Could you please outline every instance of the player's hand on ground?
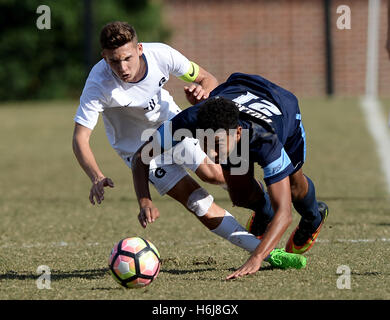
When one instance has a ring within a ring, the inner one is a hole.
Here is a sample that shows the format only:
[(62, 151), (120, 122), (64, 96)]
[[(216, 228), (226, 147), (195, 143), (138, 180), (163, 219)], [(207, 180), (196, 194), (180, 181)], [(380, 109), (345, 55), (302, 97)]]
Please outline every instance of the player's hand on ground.
[(147, 206), (141, 208), (138, 217), (140, 223), (143, 228), (146, 228), (147, 224), (150, 223), (154, 222), (160, 215), (159, 210), (153, 205), (151, 204)]
[(262, 260), (255, 256), (251, 256), (244, 265), (243, 265), (237, 270), (233, 273), (226, 277), (226, 280), (234, 279), (240, 277), (247, 275), (256, 273), (260, 268), (262, 263)]
[(110, 178), (105, 177), (103, 178), (98, 180), (93, 183), (90, 192), (89, 199), (92, 204), (95, 205), (95, 199), (98, 204), (100, 204), (104, 199), (104, 187), (109, 187), (113, 188), (114, 187), (114, 183), (113, 182)]
[(192, 104), (190, 105), (194, 105), (205, 99), (207, 99), (209, 95), (209, 93), (205, 91), (201, 85), (192, 84), (192, 85), (184, 87), (184, 91), (186, 95), (187, 100)]

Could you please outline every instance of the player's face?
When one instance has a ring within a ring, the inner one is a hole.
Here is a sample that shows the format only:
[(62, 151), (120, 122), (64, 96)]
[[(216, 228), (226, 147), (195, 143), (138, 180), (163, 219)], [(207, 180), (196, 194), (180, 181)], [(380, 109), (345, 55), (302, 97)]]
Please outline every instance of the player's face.
[(142, 54), (143, 52), (142, 44), (133, 42), (129, 42), (124, 45), (118, 48), (114, 49), (104, 49), (102, 53), (105, 60), (109, 65), (113, 71), (122, 81), (127, 82), (134, 82), (138, 81), (143, 77), (144, 73)]
[(226, 163), (227, 160), (231, 152), (233, 151), (241, 137), (241, 130), (243, 129), (239, 126), (238, 128), (229, 130), (229, 132), (225, 131), (219, 132), (216, 133), (214, 139), (214, 147), (210, 146), (207, 151), (208, 155), (213, 159), (215, 163)]

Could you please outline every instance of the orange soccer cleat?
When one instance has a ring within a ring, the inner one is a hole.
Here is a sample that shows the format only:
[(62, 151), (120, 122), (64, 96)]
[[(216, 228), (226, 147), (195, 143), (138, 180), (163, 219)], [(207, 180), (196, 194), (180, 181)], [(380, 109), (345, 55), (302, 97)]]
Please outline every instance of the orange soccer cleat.
[(246, 230), (254, 235), (259, 239), (262, 239), (267, 229), (270, 222), (260, 221), (263, 220), (259, 218), (259, 213), (256, 217), (256, 212), (252, 212), (246, 224)]
[(318, 206), (320, 214), (321, 214), (322, 220), (319, 226), (314, 230), (308, 226), (300, 226), (301, 222), (292, 233), (286, 245), (286, 252), (298, 254), (302, 254), (306, 252), (313, 246), (324, 223), (328, 215), (329, 210), (327, 205), (323, 202), (318, 201)]

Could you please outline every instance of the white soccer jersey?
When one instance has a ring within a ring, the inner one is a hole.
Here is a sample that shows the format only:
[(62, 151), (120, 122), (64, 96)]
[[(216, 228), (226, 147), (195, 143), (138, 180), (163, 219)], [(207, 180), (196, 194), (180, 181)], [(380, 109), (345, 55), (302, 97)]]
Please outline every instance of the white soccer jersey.
[(74, 121), (91, 129), (95, 128), (100, 111), (102, 114), (107, 136), (111, 145), (122, 158), (130, 160), (133, 155), (144, 142), (140, 140), (143, 131), (148, 128), (156, 129), (165, 121), (170, 119), (181, 111), (168, 92), (162, 88), (165, 82), (169, 80), (169, 75), (172, 74), (178, 77), (187, 73), (190, 68), (190, 61), (179, 52), (167, 45), (160, 43), (143, 43), (143, 57), (147, 65), (145, 76), (139, 81), (135, 83), (126, 83), (116, 76), (103, 58), (91, 70), (80, 98), (80, 104), (77, 110)]

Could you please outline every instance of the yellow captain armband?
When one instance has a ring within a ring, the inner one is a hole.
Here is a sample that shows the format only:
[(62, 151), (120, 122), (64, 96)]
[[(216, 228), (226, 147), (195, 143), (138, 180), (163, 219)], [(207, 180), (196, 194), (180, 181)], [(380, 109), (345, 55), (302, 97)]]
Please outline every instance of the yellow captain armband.
[(191, 61), (190, 62), (190, 67), (189, 71), (185, 74), (179, 77), (179, 79), (180, 79), (187, 82), (194, 82), (197, 77), (198, 77), (199, 73), (199, 66), (195, 63)]

